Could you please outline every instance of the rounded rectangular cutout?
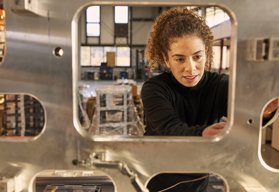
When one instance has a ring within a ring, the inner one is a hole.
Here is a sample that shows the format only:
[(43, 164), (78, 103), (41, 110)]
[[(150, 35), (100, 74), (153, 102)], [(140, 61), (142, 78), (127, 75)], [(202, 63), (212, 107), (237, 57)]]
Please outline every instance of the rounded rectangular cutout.
[(81, 170), (76, 171), (70, 170), (69, 171), (63, 170), (56, 170), (52, 171), (44, 171), (40, 173), (36, 177), (34, 182), (35, 188), (35, 192), (54, 191), (58, 192), (71, 191), (95, 191), (93, 192), (109, 191), (114, 192), (115, 188), (112, 181), (109, 177), (102, 173), (97, 171)]
[[(134, 71), (129, 68), (125, 70), (114, 68), (108, 68), (106, 62), (100, 60), (100, 66), (93, 67), (88, 65), (90, 62), (90, 58), (86, 58), (87, 67), (79, 67), (80, 59), (80, 55), (83, 60), (85, 56), (93, 56), (90, 54), (79, 53), (83, 46), (89, 47), (102, 46), (102, 40), (94, 43), (86, 44), (85, 37), (81, 37), (86, 33), (82, 33), (76, 28), (79, 26), (84, 26), (81, 17), (84, 17), (84, 14), (86, 7), (85, 7), (77, 12), (74, 18), (72, 27), (73, 41), (73, 71), (74, 119), (75, 126), (79, 133), (80, 133), (86, 137), (97, 141), (126, 140), (130, 140), (124, 133), (123, 131), (116, 134), (100, 135), (88, 132), (89, 128), (92, 124), (93, 115), (89, 111), (86, 106), (89, 101), (96, 100), (96, 95), (95, 88), (104, 85), (112, 85), (117, 84), (118, 81), (108, 81), (101, 76), (101, 70), (105, 69), (106, 77), (113, 79), (118, 79), (118, 77), (124, 77), (129, 76), (128, 70), (132, 71), (130, 74), (134, 74), (132, 81), (137, 82), (137, 86), (140, 88), (144, 81), (138, 83), (136, 80), (138, 71)], [(211, 28), (218, 37), (214, 42), (215, 52), (218, 52), (218, 58), (215, 58), (216, 62), (218, 60), (219, 64), (215, 65), (211, 70), (218, 73), (225, 73), (229, 75), (227, 106), (227, 124), (225, 129), (229, 129), (233, 123), (230, 120), (233, 114), (231, 113), (234, 103), (232, 103), (234, 95), (235, 68), (236, 30), (236, 20), (234, 15), (227, 7), (218, 4), (209, 6), (217, 13), (222, 12), (226, 19)], [(163, 7), (154, 17), (154, 15), (157, 4), (150, 4), (150, 7), (138, 7), (132, 3), (133, 4), (124, 4), (129, 6), (129, 14), (133, 17), (133, 9), (137, 18), (132, 18), (129, 22), (138, 22), (139, 13), (141, 12), (136, 9), (149, 9), (153, 11), (152, 18), (144, 18), (143, 21), (149, 22), (153, 22), (156, 17), (162, 10), (167, 9), (167, 7)], [(80, 85), (89, 87), (83, 96), (89, 98), (83, 104), (83, 110), (79, 103), (80, 91)], [(128, 41), (128, 46), (137, 48), (131, 51), (131, 57), (137, 57), (137, 53), (136, 49), (140, 48), (141, 50), (145, 48), (145, 44), (134, 46), (132, 42), (132, 37), (130, 37), (130, 41)], [(197, 14), (202, 15), (202, 11), (206, 11), (206, 5), (192, 5), (189, 8), (197, 10)], [(222, 37), (218, 31), (224, 25), (229, 26), (228, 32), (229, 36)], [(150, 78), (152, 74), (149, 70), (144, 69), (144, 75), (141, 77), (146, 77)], [(138, 110), (139, 117), (144, 125), (145, 123), (145, 114), (141, 115), (141, 110)], [(109, 10), (109, 5), (98, 4), (101, 10)], [(79, 118), (84, 115), (85, 114), (85, 118), (89, 120), (85, 127), (83, 120)], [(146, 139), (154, 139), (154, 137), (138, 137), (139, 140)], [(137, 68), (137, 64), (132, 62), (132, 66)], [(168, 7), (175, 7), (176, 5), (168, 4)], [(195, 139), (201, 141), (200, 139), (191, 137), (190, 140)], [(189, 140), (184, 137), (183, 136), (182, 140)], [(161, 138), (159, 139), (168, 140), (167, 138)], [(138, 58), (138, 61), (143, 61), (142, 59)], [(189, 4), (185, 4), (185, 6), (190, 6)], [(135, 140), (133, 136), (131, 140)], [(93, 77), (89, 79), (88, 77)]]
[(17, 140), (23, 140), (37, 136), (41, 133), (45, 125), (45, 113), (44, 109), (42, 105), (38, 99), (30, 95), (26, 94), (2, 94), (0, 97), (0, 132), (1, 138), (8, 138), (12, 139), (17, 138)]

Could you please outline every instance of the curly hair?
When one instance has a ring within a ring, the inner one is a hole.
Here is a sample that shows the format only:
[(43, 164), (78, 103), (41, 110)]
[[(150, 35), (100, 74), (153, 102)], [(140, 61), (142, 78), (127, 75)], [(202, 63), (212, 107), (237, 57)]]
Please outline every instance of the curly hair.
[(174, 38), (181, 38), (187, 35), (194, 35), (198, 37), (202, 40), (205, 45), (207, 58), (206, 57), (205, 70), (211, 70), (211, 65), (213, 62), (213, 52), (212, 48), (213, 44), (213, 38), (214, 38), (210, 29), (206, 24), (205, 20), (201, 17), (196, 14), (194, 10), (188, 10), (187, 7), (175, 7), (161, 13), (156, 19), (150, 32), (148, 40), (146, 47), (146, 59), (149, 60), (150, 70), (153, 71), (159, 64), (164, 66), (165, 62), (163, 57), (163, 53), (167, 58), (167, 53), (170, 49), (170, 44), (173, 42)]

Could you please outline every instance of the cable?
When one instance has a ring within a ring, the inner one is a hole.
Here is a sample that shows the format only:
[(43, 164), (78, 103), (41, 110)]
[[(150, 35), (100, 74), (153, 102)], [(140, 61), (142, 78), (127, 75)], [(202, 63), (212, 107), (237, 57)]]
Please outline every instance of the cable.
[(208, 173), (210, 174), (196, 179), (186, 181), (182, 181), (178, 183), (177, 183), (174, 185), (162, 190), (161, 190), (157, 192), (163, 192), (170, 189), (175, 187), (180, 184), (185, 183), (187, 183), (197, 181), (208, 177), (213, 173)]

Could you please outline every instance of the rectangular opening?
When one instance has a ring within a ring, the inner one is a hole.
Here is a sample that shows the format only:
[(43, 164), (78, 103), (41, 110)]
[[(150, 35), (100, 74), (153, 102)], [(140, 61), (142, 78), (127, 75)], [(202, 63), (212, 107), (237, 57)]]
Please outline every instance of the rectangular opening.
[[(231, 11), (225, 6), (218, 4), (214, 5), (200, 4), (196, 5), (192, 4), (151, 3), (145, 6), (139, 6), (133, 3), (120, 5), (127, 7), (129, 16), (127, 22), (129, 26), (128, 31), (128, 36), (124, 43), (119, 43), (115, 35), (114, 21), (110, 20), (117, 17), (109, 14), (111, 10), (114, 10), (114, 5), (91, 4), (94, 6), (100, 6), (100, 20), (102, 20), (100, 27), (100, 38), (96, 41), (91, 41), (88, 37), (84, 37), (84, 32), (82, 31), (84, 12), (87, 7), (76, 14), (72, 23), (73, 47), (73, 77), (74, 115), (75, 127), (82, 135), (86, 135), (93, 140), (98, 141), (116, 141), (157, 140), (193, 141), (200, 141), (217, 140), (227, 133), (222, 133), (217, 137), (205, 138), (199, 137), (157, 136), (150, 136), (138, 137), (134, 135), (122, 137), (119, 135), (100, 135), (90, 134), (90, 127), (94, 119), (94, 113), (97, 109), (97, 103), (98, 99), (95, 89), (100, 86), (107, 85), (117, 86), (121, 84), (125, 84), (132, 87), (136, 87), (136, 91), (131, 91), (131, 100), (137, 109), (135, 112), (136, 116), (141, 122), (144, 129), (146, 123), (144, 110), (138, 109), (141, 104), (140, 91), (142, 86), (146, 80), (163, 72), (165, 70), (161, 65), (152, 72), (147, 68), (148, 64), (145, 59), (145, 52), (148, 35), (156, 17), (163, 11), (175, 6), (187, 6), (201, 16), (206, 17), (206, 21), (214, 36), (213, 46), (214, 58), (214, 64), (211, 65), (212, 71), (220, 74), (225, 73), (229, 76), (227, 112), (227, 122), (226, 129), (230, 129), (232, 122), (232, 112), (234, 103), (232, 103), (234, 96), (235, 66), (236, 40), (236, 19)], [(115, 52), (115, 66), (108, 65), (107, 52)], [(118, 14), (115, 8), (115, 14)], [(136, 39), (142, 39), (140, 42)]]

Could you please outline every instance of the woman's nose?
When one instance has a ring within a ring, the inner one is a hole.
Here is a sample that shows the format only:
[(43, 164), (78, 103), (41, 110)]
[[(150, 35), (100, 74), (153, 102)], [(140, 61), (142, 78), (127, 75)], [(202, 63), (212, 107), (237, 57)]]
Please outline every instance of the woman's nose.
[(190, 59), (190, 61), (189, 59), (186, 63), (185, 61), (185, 66), (184, 71), (191, 73), (193, 73), (196, 69), (196, 67), (195, 62)]

